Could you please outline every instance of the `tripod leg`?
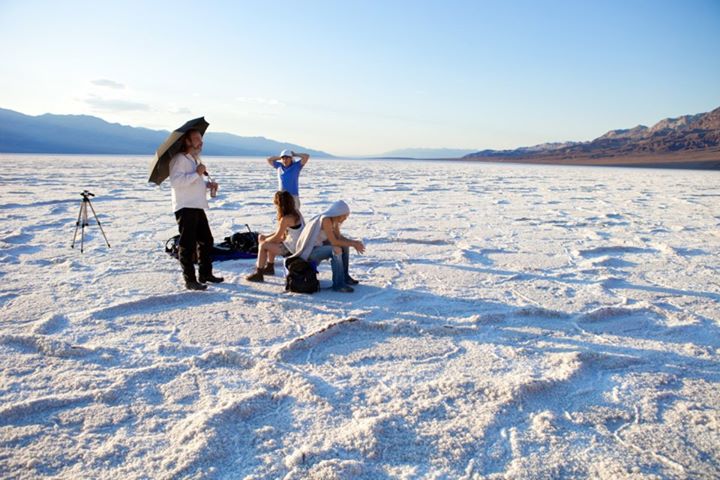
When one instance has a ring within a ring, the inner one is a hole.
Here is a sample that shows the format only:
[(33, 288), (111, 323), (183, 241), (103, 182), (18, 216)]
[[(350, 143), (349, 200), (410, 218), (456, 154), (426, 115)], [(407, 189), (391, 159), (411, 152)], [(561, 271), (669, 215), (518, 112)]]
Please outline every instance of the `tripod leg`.
[(84, 221), (81, 227), (81, 253), (83, 253), (84, 241), (84, 231), (86, 224)]
[(99, 227), (108, 247), (110, 247), (110, 245), (100, 222), (98, 218), (90, 200), (88, 200), (88, 204), (89, 204), (92, 211), (94, 217)]
[(71, 248), (74, 248), (76, 237), (80, 223), (83, 210), (83, 203), (81, 203), (81, 205), (80, 210), (78, 215), (78, 219), (76, 223), (76, 227), (74, 233)]

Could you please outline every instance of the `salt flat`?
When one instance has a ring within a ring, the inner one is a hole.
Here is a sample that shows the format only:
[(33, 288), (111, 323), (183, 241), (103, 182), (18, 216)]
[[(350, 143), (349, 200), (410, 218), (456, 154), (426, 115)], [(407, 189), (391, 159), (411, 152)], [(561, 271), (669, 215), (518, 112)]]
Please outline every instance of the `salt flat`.
[[(720, 472), (720, 172), (707, 172), (451, 163), (311, 160), (301, 177), (302, 212), (309, 218), (337, 199), (347, 199), (353, 212), (346, 225), (347, 234), (367, 241), (367, 255), (351, 257), (351, 273), (362, 282), (353, 295), (324, 290), (312, 296), (284, 293), (279, 275), (260, 285), (243, 281), (253, 261), (217, 262), (216, 269), (227, 281), (204, 292), (184, 291), (177, 262), (163, 253), (164, 241), (176, 233), (168, 188), (146, 184), (146, 158), (0, 155), (0, 319), (0, 476), (4, 478), (246, 478), (250, 479), (505, 478), (718, 478)], [(265, 233), (273, 229), (274, 174), (262, 159), (206, 158), (222, 189), (211, 204), (210, 223), (217, 241), (248, 225)], [(84, 254), (69, 248), (84, 188), (96, 193), (93, 203), (112, 246), (107, 249), (96, 225), (89, 225)], [(321, 265), (321, 284), (331, 284), (328, 263)]]

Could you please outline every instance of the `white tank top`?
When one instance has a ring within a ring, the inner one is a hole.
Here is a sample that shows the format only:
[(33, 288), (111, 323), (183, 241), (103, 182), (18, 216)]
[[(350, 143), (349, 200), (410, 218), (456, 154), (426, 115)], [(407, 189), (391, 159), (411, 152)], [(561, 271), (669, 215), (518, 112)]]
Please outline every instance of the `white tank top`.
[(301, 218), (300, 225), (294, 228), (289, 226), (285, 238), (283, 241), (283, 243), (290, 252), (295, 253), (297, 245), (297, 242), (304, 227), (304, 223)]
[(321, 229), (317, 237), (317, 239), (314, 246), (321, 246), (325, 243), (324, 242), (328, 240), (327, 235), (321, 226)]

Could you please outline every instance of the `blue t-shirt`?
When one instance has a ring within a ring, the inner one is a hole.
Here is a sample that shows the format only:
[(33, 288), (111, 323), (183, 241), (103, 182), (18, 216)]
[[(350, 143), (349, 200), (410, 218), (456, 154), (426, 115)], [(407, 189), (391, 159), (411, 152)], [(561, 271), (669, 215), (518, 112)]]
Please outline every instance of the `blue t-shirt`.
[(277, 170), (278, 178), (278, 189), (281, 191), (286, 191), (295, 196), (299, 196), (299, 176), (300, 172), (303, 167), (301, 161), (296, 161), (286, 168), (281, 161), (275, 161), (273, 165)]

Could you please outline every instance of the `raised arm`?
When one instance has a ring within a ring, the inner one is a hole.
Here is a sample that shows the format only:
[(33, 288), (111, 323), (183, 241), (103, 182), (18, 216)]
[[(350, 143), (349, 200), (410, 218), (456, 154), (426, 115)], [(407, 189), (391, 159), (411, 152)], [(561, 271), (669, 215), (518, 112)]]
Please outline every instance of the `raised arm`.
[(267, 161), (270, 166), (275, 167), (274, 163), (279, 160), (280, 160), (280, 157), (276, 156), (272, 156), (267, 158)]
[(301, 165), (304, 166), (308, 162), (310, 157), (309, 154), (305, 153), (297, 153), (293, 151), (291, 155), (296, 156), (300, 158)]

